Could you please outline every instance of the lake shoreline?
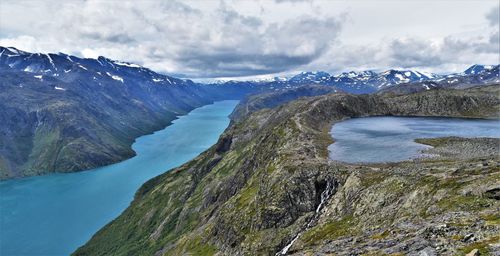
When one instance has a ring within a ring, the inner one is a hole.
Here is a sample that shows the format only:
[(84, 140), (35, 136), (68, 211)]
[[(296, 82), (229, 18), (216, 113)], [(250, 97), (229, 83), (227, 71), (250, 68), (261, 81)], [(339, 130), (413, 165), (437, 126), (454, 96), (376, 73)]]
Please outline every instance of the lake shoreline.
[(483, 119), (436, 117), (371, 116), (369, 117), (359, 117), (347, 119), (332, 125), (329, 133), (335, 143), (328, 145), (330, 160), (350, 164), (393, 163), (397, 162), (418, 160), (423, 158), (422, 152), (427, 151), (432, 147), (416, 140), (424, 138), (433, 138), (454, 136), (459, 137), (500, 137), (500, 133), (496, 129), (500, 124), (500, 119)]

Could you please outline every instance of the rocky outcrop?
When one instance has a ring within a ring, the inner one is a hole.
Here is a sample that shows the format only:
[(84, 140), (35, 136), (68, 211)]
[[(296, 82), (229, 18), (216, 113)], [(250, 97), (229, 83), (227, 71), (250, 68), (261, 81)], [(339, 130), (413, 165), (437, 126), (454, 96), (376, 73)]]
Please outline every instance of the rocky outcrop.
[(478, 117), (496, 117), (499, 105), (498, 86), (463, 91), (449, 90), (432, 91), (408, 95), (361, 95), (333, 94), (296, 100), (272, 109), (263, 109), (234, 122), (221, 137), (218, 143), (192, 161), (151, 180), (142, 186), (131, 205), (124, 213), (97, 233), (88, 243), (77, 250), (73, 255), (213, 255), (273, 255), (279, 252), (302, 255), (312, 252), (320, 254), (359, 254), (426, 253), (430, 255), (437, 253), (453, 254), (477, 249), (481, 251), (491, 250), (499, 230), (496, 212), (500, 205), (494, 194), (499, 179), (498, 156), (476, 154), (470, 158), (419, 160), (388, 165), (383, 164), (364, 166), (333, 163), (328, 160), (327, 147), (332, 141), (328, 133), (332, 123), (352, 117), (380, 115)]

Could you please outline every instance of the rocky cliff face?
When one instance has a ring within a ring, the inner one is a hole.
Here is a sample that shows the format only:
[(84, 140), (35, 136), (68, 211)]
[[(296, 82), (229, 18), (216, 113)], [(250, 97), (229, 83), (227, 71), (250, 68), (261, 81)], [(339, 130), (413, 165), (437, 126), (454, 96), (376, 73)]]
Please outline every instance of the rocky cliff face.
[[(484, 251), (493, 249), (489, 244), (498, 239), (498, 181), (500, 177), (497, 155), (491, 155), (492, 150), (485, 150), (468, 157), (424, 160), (387, 165), (359, 166), (328, 162), (327, 146), (332, 142), (328, 132), (332, 124), (347, 118), (377, 115), (479, 117), (497, 117), (499, 108), (498, 85), (461, 91), (453, 90), (430, 91), (408, 95), (361, 95), (333, 94), (297, 100), (275, 108), (257, 111), (232, 124), (219, 139), (218, 143), (195, 159), (148, 182), (138, 191), (132, 204), (122, 215), (102, 229), (85, 245), (76, 251), (74, 255), (179, 255), (183, 254), (204, 255), (272, 255), (279, 252), (303, 255), (312, 252), (342, 254), (375, 254), (437, 252), (449, 254), (465, 252), (474, 248)], [(448, 142), (440, 142), (444, 148)]]

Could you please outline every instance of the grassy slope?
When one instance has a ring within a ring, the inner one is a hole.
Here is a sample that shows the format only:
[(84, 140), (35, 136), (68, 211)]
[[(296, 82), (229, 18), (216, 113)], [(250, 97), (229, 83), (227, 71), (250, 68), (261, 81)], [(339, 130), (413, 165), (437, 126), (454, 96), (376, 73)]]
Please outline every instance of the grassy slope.
[[(470, 171), (477, 173), (476, 185), (498, 177), (498, 168), (491, 165), (484, 169), (467, 168), (457, 179), (445, 179), (447, 174), (467, 163), (446, 160), (428, 163), (420, 176), (421, 165), (406, 163), (393, 166), (363, 167), (328, 164), (326, 146), (332, 142), (327, 132), (332, 123), (352, 116), (391, 115), (490, 117), (496, 115), (499, 103), (497, 86), (465, 91), (434, 91), (402, 96), (374, 96), (330, 95), (298, 100), (281, 107), (257, 112), (229, 128), (212, 148), (187, 164), (151, 180), (138, 191), (132, 204), (122, 215), (101, 230), (85, 245), (76, 251), (74, 255), (150, 255), (154, 254), (177, 255), (184, 253), (199, 255), (209, 255), (219, 252), (226, 254), (274, 254), (304, 228), (319, 203), (319, 195), (328, 181), (337, 184), (338, 189), (313, 227), (300, 238), (291, 251), (326, 250), (333, 245), (328, 240), (355, 235), (372, 239), (388, 237), (386, 229), (406, 217), (410, 220), (424, 218), (423, 224), (456, 210), (473, 211), (477, 210), (485, 214), (498, 205), (494, 199), (471, 197), (464, 196), (458, 192), (469, 183), (462, 182)], [(423, 210), (434, 204), (443, 205), (436, 211), (427, 213)], [(441, 198), (434, 198), (435, 193), (448, 195)], [(382, 249), (388, 244), (374, 244)], [(394, 252), (401, 252), (405, 248), (395, 248)], [(462, 207), (464, 203), (474, 208)], [(393, 211), (402, 207), (405, 211)], [(411, 233), (407, 229), (402, 235)]]

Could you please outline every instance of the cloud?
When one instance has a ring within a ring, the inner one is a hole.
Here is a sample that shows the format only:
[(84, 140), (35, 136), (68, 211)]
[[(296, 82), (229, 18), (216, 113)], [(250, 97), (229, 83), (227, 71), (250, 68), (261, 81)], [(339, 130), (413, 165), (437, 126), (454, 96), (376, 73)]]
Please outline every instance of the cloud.
[(460, 72), (472, 64), (498, 64), (499, 59), (500, 45), (498, 17), (498, 5), (488, 11), (486, 15), (482, 16), (473, 32), (453, 33), (445, 33), (428, 37), (424, 37), (418, 34), (403, 36), (385, 37), (378, 42), (364, 43), (341, 43), (335, 45), (325, 53), (325, 56), (314, 61), (303, 69), (315, 70), (322, 69), (335, 73), (353, 70), (384, 70), (393, 68), (412, 69), (439, 73)]
[(488, 19), (490, 26), (497, 26), (497, 29), (500, 23), (500, 5), (496, 5), (498, 6), (492, 8), (486, 15), (487, 20)]
[(325, 58), (322, 58), (312, 63), (307, 69), (325, 69), (333, 73), (338, 73), (353, 70), (359, 71), (364, 70), (385, 70), (393, 68), (396, 69), (413, 69), (431, 72), (462, 72), (464, 68), (476, 63), (483, 64), (498, 64), (499, 45), (500, 45), (498, 32), (493, 32), (488, 36), (480, 36), (464, 38), (453, 35), (446, 36), (442, 38), (437, 38), (429, 39), (418, 37), (402, 37), (383, 41), (377, 44), (365, 45), (348, 45), (340, 44), (333, 47), (325, 54)]
[(441, 47), (431, 42), (426, 40), (422, 40), (414, 38), (403, 38), (399, 39), (396, 39), (390, 42), (388, 46), (390, 50), (388, 56), (392, 65), (395, 66), (400, 66), (406, 68), (411, 67), (434, 66), (443, 62), (443, 56), (439, 52)]
[(275, 2), (280, 3), (287, 3), (287, 2), (291, 3), (306, 2), (311, 2), (311, 0), (275, 0)]
[[(256, 15), (242, 14), (232, 5), (222, 1), (212, 11), (201, 10), (184, 3), (176, 1), (145, 1), (139, 5), (130, 1), (102, 1), (91, 0), (62, 3), (53, 10), (50, 18), (40, 16), (46, 15), (56, 2), (49, 2), (45, 5), (8, 2), (5, 8), (18, 11), (22, 8), (34, 14), (25, 20), (19, 19), (20, 24), (9, 23), (11, 31), (20, 34), (28, 34), (37, 40), (34, 46), (32, 39), (29, 44), (20, 42), (24, 38), (10, 37), (0, 39), (1, 44), (7, 43), (28, 50), (44, 48), (44, 51), (60, 51), (71, 48), (70, 52), (89, 57), (105, 55), (111, 58), (135, 62), (164, 72), (183, 73), (190, 77), (237, 76), (266, 74), (295, 68), (309, 63), (320, 56), (338, 36), (342, 26), (341, 21), (333, 17), (316, 17), (305, 15), (292, 19), (266, 22)], [(50, 47), (38, 47), (43, 44)]]
[[(294, 20), (290, 20), (283, 23), (273, 23), (258, 30), (261, 26), (257, 19), (250, 22), (249, 18), (232, 14), (231, 18), (215, 36), (202, 43), (195, 42), (191, 47), (185, 47), (175, 59), (188, 70), (193, 70), (196, 76), (205, 77), (249, 76), (281, 72), (307, 64), (319, 57), (337, 37), (342, 24), (334, 18), (324, 19), (317, 19), (310, 17), (304, 17)], [(221, 15), (222, 19), (227, 20), (227, 15)]]
[[(478, 63), (489, 63), (498, 61), (498, 4), (484, 5), (458, 3), (454, 13), (446, 13), (439, 18), (445, 25), (435, 25), (435, 17), (428, 17), (425, 11), (418, 15), (418, 10), (428, 8), (428, 4), (423, 4), (419, 1), (408, 1), (412, 6), (412, 15), (407, 15), (408, 5), (392, 1), (390, 5), (374, 5), (370, 2), (349, 2), (312, 0), (238, 1), (215, 0), (211, 1), (144, 1), (138, 4), (134, 1), (89, 0), (55, 1), (21, 1), (5, 0), (0, 2), (0, 45), (17, 47), (24, 50), (39, 52), (63, 52), (88, 57), (103, 55), (113, 59), (134, 62), (164, 73), (179, 74), (192, 78), (251, 76), (307, 70), (345, 71), (352, 69), (392, 68), (397, 67), (431, 69), (435, 70)], [(372, 8), (384, 8), (390, 15), (380, 15)], [(464, 20), (462, 13), (478, 13)], [(467, 24), (481, 24), (469, 30)], [(444, 3), (442, 8), (448, 8), (449, 4)], [(470, 11), (480, 7), (482, 11)]]

